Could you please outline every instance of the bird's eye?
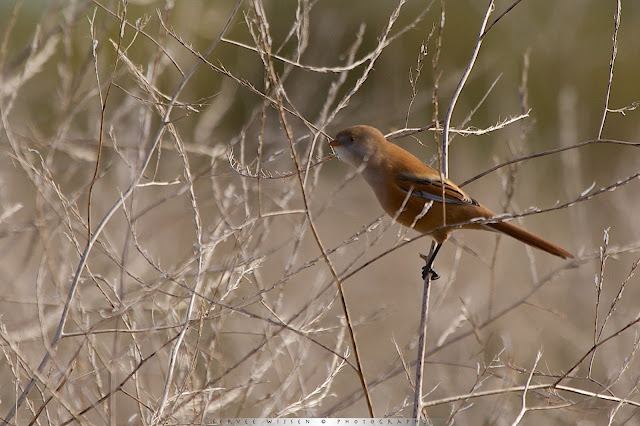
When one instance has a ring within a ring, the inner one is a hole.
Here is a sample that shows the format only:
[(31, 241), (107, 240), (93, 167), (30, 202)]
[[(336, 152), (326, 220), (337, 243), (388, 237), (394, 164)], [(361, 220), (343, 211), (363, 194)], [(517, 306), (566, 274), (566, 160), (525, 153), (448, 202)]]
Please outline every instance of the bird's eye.
[(352, 136), (349, 136), (348, 140), (350, 141), (348, 142), (354, 142), (355, 140), (356, 139)]

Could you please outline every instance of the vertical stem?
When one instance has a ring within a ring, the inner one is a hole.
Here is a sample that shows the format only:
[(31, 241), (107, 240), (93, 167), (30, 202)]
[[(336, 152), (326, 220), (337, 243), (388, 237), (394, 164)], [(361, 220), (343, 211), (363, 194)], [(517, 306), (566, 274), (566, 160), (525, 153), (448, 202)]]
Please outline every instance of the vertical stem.
[(609, 67), (609, 72), (607, 88), (605, 97), (605, 101), (603, 113), (597, 137), (599, 139), (601, 138), (608, 110), (612, 82), (613, 76), (613, 72), (614, 64), (617, 53), (617, 38), (618, 30), (620, 25), (621, 11), (621, 0), (617, 0), (617, 6), (616, 13), (614, 23), (614, 30), (612, 38), (612, 53), (610, 62)]
[[(427, 264), (429, 267), (426, 272), (424, 280), (423, 299), (422, 303), (419, 340), (414, 399), (413, 414), (413, 418), (419, 419), (421, 414), (422, 388), (422, 379), (424, 371), (424, 359), (425, 353), (428, 310), (430, 291), (430, 283), (432, 278), (432, 274), (429, 270), (433, 263), (435, 257), (440, 246), (433, 242)], [(442, 178), (448, 177), (448, 159), (449, 131), (451, 119), (454, 107), (469, 76), (478, 55), (482, 42), (489, 17), (494, 9), (494, 0), (490, 0), (479, 33), (470, 61), (451, 99), (444, 121), (443, 130), (442, 153), (440, 173)], [(446, 207), (443, 202), (443, 209)], [(443, 217), (447, 216), (443, 212)]]
[[(412, 417), (419, 420), (421, 413), (422, 389), (422, 381), (424, 370), (424, 363), (426, 348), (426, 342), (427, 322), (429, 306), (430, 290), (430, 286), (432, 274), (427, 270), (424, 280), (423, 294), (421, 310), (421, 315), (419, 331), (418, 355), (417, 357), (415, 386), (413, 410), (413, 415)], [(428, 267), (432, 265), (434, 258), (437, 253), (435, 240), (433, 241), (427, 262)]]
[(442, 151), (441, 172), (444, 177), (448, 177), (448, 157), (449, 135), (449, 130), (452, 113), (458, 98), (469, 76), (478, 55), (483, 38), (488, 19), (494, 8), (494, 1), (490, 0), (489, 4), (486, 11), (475, 47), (468, 65), (457, 87), (451, 100), (444, 120), (443, 133)]

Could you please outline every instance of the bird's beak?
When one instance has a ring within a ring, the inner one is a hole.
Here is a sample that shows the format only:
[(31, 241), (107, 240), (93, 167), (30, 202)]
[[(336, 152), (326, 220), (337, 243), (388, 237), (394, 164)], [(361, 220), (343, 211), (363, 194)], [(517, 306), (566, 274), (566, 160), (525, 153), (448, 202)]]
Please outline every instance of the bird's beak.
[(334, 140), (330, 142), (329, 141), (329, 145), (332, 147), (336, 147), (341, 145), (341, 144), (338, 140)]

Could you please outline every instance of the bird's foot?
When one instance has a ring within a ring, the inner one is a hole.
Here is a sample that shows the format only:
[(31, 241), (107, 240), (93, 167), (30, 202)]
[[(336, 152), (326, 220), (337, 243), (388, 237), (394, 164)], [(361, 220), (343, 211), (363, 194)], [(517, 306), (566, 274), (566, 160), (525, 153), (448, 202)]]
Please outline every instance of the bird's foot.
[(425, 280), (427, 276), (427, 274), (431, 274), (430, 278), (433, 282), (434, 281), (440, 278), (440, 275), (434, 270), (427, 265), (425, 265), (422, 269), (422, 279)]
[(432, 250), (429, 256), (420, 253), (420, 257), (425, 261), (425, 265), (422, 269), (422, 277), (424, 281), (430, 273), (430, 280), (434, 281), (440, 278), (439, 274), (432, 268), (435, 258), (438, 252), (442, 245), (443, 244), (439, 243), (434, 246), (432, 246)]

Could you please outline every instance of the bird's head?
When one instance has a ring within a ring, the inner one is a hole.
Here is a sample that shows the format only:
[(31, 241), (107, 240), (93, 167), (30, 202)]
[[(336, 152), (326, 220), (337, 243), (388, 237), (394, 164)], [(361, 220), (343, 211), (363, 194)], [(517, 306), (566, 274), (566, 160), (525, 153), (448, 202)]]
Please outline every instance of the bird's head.
[(386, 141), (383, 134), (378, 130), (370, 126), (362, 125), (358, 125), (346, 129), (339, 132), (334, 140), (329, 143), (333, 148), (340, 159), (356, 167), (360, 167), (365, 162), (372, 158), (381, 145)]

